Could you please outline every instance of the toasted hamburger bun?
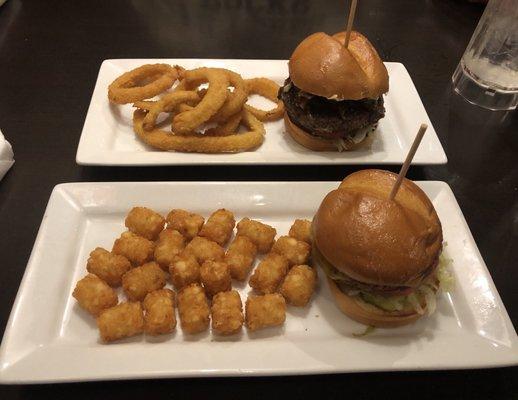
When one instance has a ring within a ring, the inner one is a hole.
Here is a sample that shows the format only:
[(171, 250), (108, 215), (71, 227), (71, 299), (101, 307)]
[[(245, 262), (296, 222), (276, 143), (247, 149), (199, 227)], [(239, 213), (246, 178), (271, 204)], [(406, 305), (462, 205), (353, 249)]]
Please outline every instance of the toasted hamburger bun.
[(375, 49), (365, 37), (358, 32), (352, 31), (348, 48), (344, 48), (345, 33), (341, 32), (331, 36), (321, 32), (310, 35), (297, 46), (289, 61), (289, 72), (292, 82), (303, 91), (330, 99), (339, 100), (357, 100), (367, 98), (376, 99), (388, 91), (389, 83), (387, 70)]
[(394, 200), (389, 200), (388, 196), (397, 176), (393, 172), (378, 170), (363, 170), (352, 174), (345, 178), (338, 189), (331, 191), (323, 200), (313, 220), (313, 240), (322, 256), (335, 268), (355, 280), (372, 285), (418, 287), (437, 265), (442, 246), (442, 227), (434, 208), (426, 195), (418, 186), (408, 179), (404, 180)]
[(343, 140), (339, 141), (335, 139), (327, 139), (315, 136), (310, 134), (293, 123), (286, 112), (284, 114), (284, 122), (287, 133), (299, 144), (313, 151), (346, 151), (358, 149), (360, 147), (364, 144), (370, 141), (372, 136), (366, 134), (361, 141), (357, 142)]

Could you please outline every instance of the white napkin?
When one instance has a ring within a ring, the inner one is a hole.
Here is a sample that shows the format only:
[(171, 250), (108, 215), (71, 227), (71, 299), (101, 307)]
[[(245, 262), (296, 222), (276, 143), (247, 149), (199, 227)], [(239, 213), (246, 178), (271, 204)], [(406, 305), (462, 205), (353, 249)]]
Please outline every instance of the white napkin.
[(14, 163), (14, 155), (12, 147), (8, 141), (7, 141), (0, 130), (0, 180), (1, 180)]

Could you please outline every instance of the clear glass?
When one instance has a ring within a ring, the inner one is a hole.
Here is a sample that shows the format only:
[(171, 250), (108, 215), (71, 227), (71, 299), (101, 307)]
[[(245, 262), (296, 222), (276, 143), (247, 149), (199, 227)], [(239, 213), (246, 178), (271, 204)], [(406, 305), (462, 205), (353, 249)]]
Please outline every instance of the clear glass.
[(469, 102), (491, 110), (514, 110), (518, 105), (518, 0), (490, 0), (467, 47), (465, 52), (452, 78), (454, 90)]

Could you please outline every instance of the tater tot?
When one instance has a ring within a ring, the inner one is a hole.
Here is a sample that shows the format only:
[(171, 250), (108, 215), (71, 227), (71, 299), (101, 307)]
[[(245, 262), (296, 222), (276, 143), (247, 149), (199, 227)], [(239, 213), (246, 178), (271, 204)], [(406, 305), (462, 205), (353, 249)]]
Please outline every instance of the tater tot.
[(103, 311), (97, 319), (97, 323), (100, 333), (101, 339), (106, 342), (112, 341), (136, 335), (143, 332), (144, 324), (143, 310), (140, 302), (125, 302)]
[(99, 315), (102, 310), (115, 306), (118, 302), (118, 298), (116, 293), (109, 285), (94, 274), (87, 274), (85, 277), (78, 281), (72, 295), (78, 302), (80, 306), (91, 314), (95, 316)]
[(244, 320), (242, 309), (242, 304), (240, 296), (238, 292), (234, 290), (231, 291), (221, 292), (215, 295), (212, 301), (211, 311), (212, 317), (212, 329), (217, 333), (223, 335), (230, 335), (238, 332), (242, 327)]
[(185, 252), (191, 254), (195, 256), (199, 264), (201, 264), (208, 260), (214, 260), (219, 261), (224, 259), (225, 252), (223, 248), (215, 242), (214, 242), (203, 237), (197, 236), (185, 247)]
[(165, 229), (160, 233), (157, 241), (155, 245), (154, 256), (155, 261), (165, 270), (167, 271), (169, 267), (175, 256), (183, 250), (185, 246), (185, 242), (183, 237), (178, 231), (170, 229)]
[(169, 229), (173, 229), (179, 232), (188, 240), (190, 240), (197, 236), (204, 223), (204, 218), (200, 215), (188, 212), (184, 210), (178, 209), (174, 209), (169, 212), (166, 219)]
[(191, 284), (191, 285), (184, 287), (179, 293), (177, 297), (178, 301), (178, 308), (181, 326), (184, 332), (190, 334), (201, 332), (207, 329), (209, 325), (210, 315), (210, 311), (208, 301), (203, 288), (198, 284)]
[(301, 241), (311, 244), (311, 221), (303, 219), (296, 219), (291, 227), (289, 231), (289, 236)]
[(175, 298), (175, 293), (169, 289), (160, 289), (147, 294), (144, 300), (143, 305), (145, 313), (144, 318), (144, 329), (145, 333), (153, 335), (167, 334), (173, 331), (176, 326), (176, 319), (174, 306)]
[(261, 296), (249, 296), (246, 302), (245, 309), (246, 317), (246, 325), (249, 330), (252, 331), (268, 327), (281, 325), (284, 323), (286, 316), (286, 305), (285, 300), (282, 295), (275, 293)]
[(267, 294), (276, 292), (278, 287), (288, 272), (289, 266), (287, 259), (282, 255), (275, 253), (269, 253), (259, 264), (251, 277), (249, 281), (249, 285), (260, 293)]
[(219, 292), (231, 290), (231, 277), (228, 265), (224, 262), (208, 260), (201, 265), (200, 272), (201, 281), (208, 296), (212, 296)]
[(224, 246), (230, 239), (232, 235), (235, 224), (235, 221), (233, 213), (224, 209), (219, 209), (210, 216), (205, 224), (200, 230), (199, 235), (215, 242), (222, 246)]
[(116, 239), (112, 249), (112, 253), (124, 256), (134, 265), (141, 265), (146, 262), (152, 260), (154, 251), (154, 242), (128, 231), (121, 234), (120, 238)]
[(120, 286), (122, 275), (128, 271), (131, 267), (131, 264), (128, 259), (121, 255), (114, 254), (101, 247), (98, 247), (91, 252), (87, 264), (87, 271), (98, 276), (100, 278), (113, 287)]
[(146, 207), (134, 207), (128, 214), (125, 220), (125, 226), (132, 232), (149, 240), (155, 240), (159, 234), (164, 229), (165, 223), (165, 219), (158, 213)]
[(267, 253), (271, 249), (276, 233), (276, 229), (270, 226), (255, 220), (251, 220), (248, 218), (243, 218), (237, 225), (237, 235), (247, 236), (256, 246), (259, 253)]
[(178, 290), (193, 283), (200, 283), (200, 267), (194, 255), (184, 252), (174, 257), (169, 269), (172, 284)]
[(302, 307), (305, 306), (309, 301), (315, 289), (317, 275), (316, 270), (307, 265), (298, 265), (291, 268), (280, 288), (280, 292), (290, 305)]
[(248, 275), (253, 264), (257, 253), (257, 248), (250, 239), (244, 236), (237, 236), (230, 245), (225, 256), (225, 262), (228, 264), (232, 278), (240, 281), (244, 281)]
[(308, 262), (311, 251), (311, 247), (308, 243), (301, 241), (289, 236), (280, 236), (274, 244), (271, 250), (272, 252), (280, 254), (286, 257), (290, 265), (290, 266), (297, 265), (305, 264)]
[(166, 283), (166, 274), (156, 262), (149, 262), (133, 269), (127, 272), (122, 278), (122, 286), (125, 293), (131, 301), (142, 301), (149, 292), (163, 288)]

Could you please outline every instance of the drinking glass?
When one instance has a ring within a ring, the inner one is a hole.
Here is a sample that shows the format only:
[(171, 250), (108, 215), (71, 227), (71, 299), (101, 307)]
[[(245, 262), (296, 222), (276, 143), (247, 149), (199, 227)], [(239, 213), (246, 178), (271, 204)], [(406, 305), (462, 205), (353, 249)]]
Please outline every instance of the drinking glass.
[(452, 77), (454, 90), (469, 102), (491, 110), (512, 110), (518, 106), (518, 0), (490, 0), (477, 26), (461, 60)]

